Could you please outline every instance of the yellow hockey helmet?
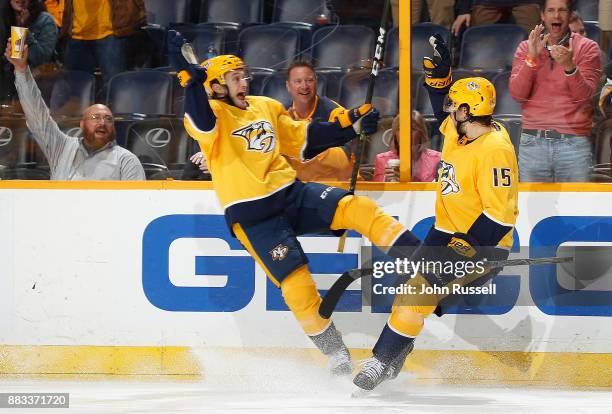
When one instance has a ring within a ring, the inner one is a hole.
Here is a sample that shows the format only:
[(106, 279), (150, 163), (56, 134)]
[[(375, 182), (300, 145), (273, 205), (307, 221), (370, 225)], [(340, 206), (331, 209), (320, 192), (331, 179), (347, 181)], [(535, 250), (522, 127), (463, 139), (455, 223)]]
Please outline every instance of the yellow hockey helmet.
[(456, 112), (463, 103), (469, 105), (469, 113), (473, 116), (487, 116), (493, 114), (496, 103), (496, 92), (494, 87), (490, 81), (481, 77), (472, 77), (461, 79), (454, 82), (449, 91), (447, 99), (444, 108), (446, 112)]
[(209, 96), (213, 96), (214, 93), (211, 86), (211, 81), (217, 81), (222, 85), (226, 85), (224, 75), (233, 70), (246, 69), (243, 60), (236, 56), (232, 55), (220, 55), (203, 61), (200, 65), (206, 69), (207, 73), (207, 77), (204, 82), (204, 86)]

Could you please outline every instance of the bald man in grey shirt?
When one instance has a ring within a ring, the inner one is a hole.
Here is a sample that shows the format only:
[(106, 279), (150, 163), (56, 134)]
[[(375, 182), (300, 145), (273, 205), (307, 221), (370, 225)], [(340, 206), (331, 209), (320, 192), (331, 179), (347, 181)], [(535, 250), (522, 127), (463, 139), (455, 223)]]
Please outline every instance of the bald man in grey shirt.
[(10, 57), (10, 42), (4, 54), (15, 68), (15, 83), (26, 118), (28, 127), (47, 158), (50, 166), (51, 180), (145, 180), (145, 174), (142, 166), (136, 155), (116, 144), (115, 137), (114, 119), (108, 107), (97, 103), (86, 109), (80, 124), (83, 134), (82, 138), (71, 137), (61, 131), (51, 116), (32, 75), (27, 62), (27, 45), (23, 59), (14, 59)]

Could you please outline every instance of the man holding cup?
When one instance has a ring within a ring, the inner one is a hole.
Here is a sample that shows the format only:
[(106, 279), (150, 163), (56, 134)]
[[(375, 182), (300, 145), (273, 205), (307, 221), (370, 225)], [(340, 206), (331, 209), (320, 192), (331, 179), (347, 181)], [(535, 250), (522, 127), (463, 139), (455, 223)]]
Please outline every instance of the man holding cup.
[(83, 132), (83, 138), (72, 137), (62, 132), (52, 118), (33, 77), (28, 65), (29, 46), (24, 44), (21, 58), (14, 58), (16, 54), (12, 46), (15, 42), (11, 39), (7, 45), (5, 56), (15, 69), (15, 84), (26, 119), (28, 127), (37, 143), (48, 159), (52, 180), (145, 180), (145, 173), (137, 157), (128, 150), (117, 145), (115, 139), (116, 135), (113, 116), (109, 108), (100, 104), (95, 104), (86, 109), (80, 122), (80, 126)]

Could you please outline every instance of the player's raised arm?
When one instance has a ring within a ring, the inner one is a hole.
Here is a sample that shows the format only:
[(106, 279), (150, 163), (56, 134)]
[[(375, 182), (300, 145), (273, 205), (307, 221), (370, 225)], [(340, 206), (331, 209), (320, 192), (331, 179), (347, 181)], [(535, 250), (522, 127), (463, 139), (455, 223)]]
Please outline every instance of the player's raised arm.
[(185, 88), (185, 110), (184, 125), (189, 135), (196, 139), (204, 139), (206, 135), (214, 131), (216, 124), (216, 117), (210, 105), (204, 85), (208, 75), (205, 67), (195, 64), (190, 64), (183, 56), (181, 52), (181, 47), (187, 42), (179, 33), (173, 30), (169, 30), (168, 35), (168, 47), (169, 57), (177, 72), (180, 83)]
[(452, 80), (451, 67), (451, 55), (447, 45), (439, 34), (430, 37), (429, 41), (433, 49), (433, 57), (423, 57), (423, 66), (425, 74), (425, 86), (428, 92), (434, 114), (437, 120), (437, 126), (438, 128), (448, 114), (444, 112), (444, 102), (445, 98), (448, 93)]

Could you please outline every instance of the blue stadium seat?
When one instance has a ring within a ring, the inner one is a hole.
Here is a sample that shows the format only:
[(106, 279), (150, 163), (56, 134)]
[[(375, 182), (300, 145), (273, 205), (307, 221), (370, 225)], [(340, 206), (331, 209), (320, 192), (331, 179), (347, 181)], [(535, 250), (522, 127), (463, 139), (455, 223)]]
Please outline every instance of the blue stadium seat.
[(12, 168), (17, 168), (33, 166), (32, 146), (34, 141), (29, 136), (30, 132), (26, 124), (25, 117), (17, 116), (4, 116), (0, 118), (0, 171)]
[(324, 2), (320, 0), (275, 0), (272, 18), (272, 22), (301, 22), (313, 24), (316, 24), (317, 18), (323, 11)]
[[(399, 81), (397, 72), (394, 70), (381, 70), (376, 81), (372, 103), (378, 110), (382, 116), (393, 116), (398, 113), (399, 107)], [(339, 103), (345, 107), (350, 108), (358, 106), (364, 103), (370, 77), (370, 70), (348, 72), (342, 79), (340, 87)]]
[(200, 23), (195, 26), (197, 28), (210, 28), (222, 31), (224, 34), (224, 42), (223, 53), (228, 54), (237, 54), (239, 49), (238, 39), (239, 33), (241, 29), (241, 25), (237, 23), (225, 22), (218, 22), (214, 23)]
[(509, 24), (494, 24), (471, 27), (466, 30), (463, 36), (459, 65), (459, 67), (466, 69), (472, 69), (495, 70), (501, 71), (511, 69), (514, 54), (520, 42), (527, 38), (527, 33), (518, 26)]
[[(386, 42), (384, 54), (384, 66), (387, 68), (399, 68), (399, 32), (398, 27), (393, 27), (388, 31), (386, 38)], [(413, 64), (413, 72), (415, 68)], [(421, 66), (419, 63), (419, 67)]]
[(584, 24), (587, 37), (601, 45), (601, 42), (602, 32), (597, 23), (591, 22), (585, 22)]
[(239, 55), (244, 59), (245, 63), (254, 68), (271, 68), (277, 70), (286, 68), (299, 56), (300, 48), (300, 36), (296, 29), (265, 25), (260, 25), (247, 28), (241, 31), (239, 38), (240, 51)]
[[(184, 165), (188, 158), (191, 145), (191, 141), (184, 128), (182, 118), (155, 118), (135, 121), (129, 128), (127, 134), (126, 147), (139, 158), (149, 180), (154, 174), (159, 178), (176, 177), (181, 175)], [(166, 177), (162, 173), (166, 170)]]
[(411, 26), (411, 42), (412, 52), (411, 63), (413, 72), (422, 72), (422, 59), (426, 56), (432, 57), (432, 49), (429, 43), (429, 38), (435, 34), (440, 34), (449, 46), (451, 37), (449, 30), (441, 26), (430, 23), (420, 23)]
[(273, 72), (256, 70), (251, 72), (251, 80), (249, 83), (249, 95), (261, 95), (264, 83), (267, 78)]
[(180, 32), (187, 40), (193, 44), (196, 54), (200, 60), (204, 60), (206, 56), (209, 47), (212, 43), (218, 54), (225, 54), (225, 40), (226, 32), (218, 28), (212, 26), (192, 25), (181, 28)]
[(314, 32), (312, 40), (312, 56), (313, 62), (317, 68), (324, 68), (347, 69), (353, 67), (360, 67), (364, 62), (372, 58), (375, 41), (375, 34), (373, 30), (365, 26), (351, 25), (341, 25), (339, 26), (327, 26), (320, 28)]
[(312, 40), (313, 29), (312, 25), (308, 23), (294, 22), (278, 22), (276, 23), (272, 23), (267, 26), (271, 27), (275, 27), (290, 28), (297, 30), (300, 36), (300, 51), (301, 59), (310, 60), (311, 58), (311, 52), (310, 48)]
[(275, 99), (279, 101), (286, 107), (290, 105), (292, 101), (288, 91), (286, 87), (286, 74), (283, 72), (278, 72), (268, 76), (265, 80), (262, 87), (261, 95), (269, 97)]
[(431, 118), (434, 116), (433, 109), (430, 102), (428, 93), (424, 85), (424, 75), (420, 75), (416, 81), (416, 91), (414, 99), (412, 103), (412, 109), (420, 112), (423, 116), (427, 118)]
[(599, 9), (599, 1), (608, 1), (606, 0), (574, 0), (574, 5), (575, 9), (580, 15), (584, 21), (596, 22), (599, 21)]
[(109, 82), (106, 97), (106, 103), (115, 114), (149, 115), (172, 114), (173, 87), (174, 79), (170, 74), (161, 71), (149, 70), (142, 70), (140, 71), (125, 72), (115, 75)]
[(166, 27), (171, 23), (191, 22), (192, 0), (174, 0), (170, 1), (166, 0), (145, 0), (145, 6), (147, 13), (147, 20), (149, 24), (154, 24)]
[(242, 24), (249, 23), (263, 23), (263, 0), (208, 0), (205, 7), (201, 8), (199, 22), (230, 22)]
[(495, 115), (510, 116), (521, 117), (522, 109), (521, 104), (514, 100), (510, 94), (508, 85), (511, 72), (503, 72), (494, 78), (493, 83), (495, 87), (497, 100), (495, 110)]
[(317, 77), (319, 86), (320, 87), (322, 81), (326, 82), (325, 83), (325, 96), (333, 100), (338, 100), (338, 96), (340, 91), (340, 85), (342, 77), (345, 75), (345, 71), (329, 69), (324, 69), (322, 70), (316, 70)]
[(41, 93), (53, 116), (81, 117), (85, 109), (94, 103), (95, 95), (95, 76), (86, 72), (64, 70), (40, 75), (36, 77), (36, 81)]

